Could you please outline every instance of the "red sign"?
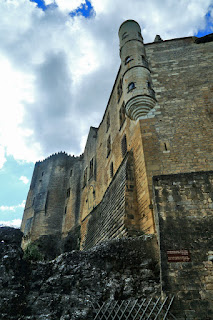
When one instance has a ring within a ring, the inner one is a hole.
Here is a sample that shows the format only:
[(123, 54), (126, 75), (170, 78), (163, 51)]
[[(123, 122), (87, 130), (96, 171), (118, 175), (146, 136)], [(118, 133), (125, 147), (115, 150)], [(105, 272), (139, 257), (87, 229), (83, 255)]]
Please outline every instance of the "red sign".
[(189, 262), (191, 261), (190, 256), (190, 254), (188, 250), (167, 250), (167, 256), (168, 262)]

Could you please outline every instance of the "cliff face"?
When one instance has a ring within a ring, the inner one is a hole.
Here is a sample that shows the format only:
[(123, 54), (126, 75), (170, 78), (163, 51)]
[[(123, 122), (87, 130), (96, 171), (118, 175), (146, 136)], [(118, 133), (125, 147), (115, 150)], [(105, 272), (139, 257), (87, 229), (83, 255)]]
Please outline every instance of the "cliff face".
[(0, 255), (0, 309), (1, 319), (9, 319), (13, 320), (24, 319), (32, 320), (45, 319), (77, 319), (81, 320), (86, 319), (93, 319), (92, 308), (91, 304), (95, 302), (102, 302), (111, 299), (119, 300), (120, 299), (151, 297), (159, 294), (160, 288), (158, 263), (156, 257), (156, 253), (153, 249), (155, 246), (155, 238), (152, 236), (143, 236), (138, 238), (113, 240), (95, 247), (87, 251), (73, 251), (62, 254), (52, 261), (28, 263), (23, 260), (23, 254), (20, 248), (21, 232), (10, 228), (0, 228), (0, 244), (1, 248)]

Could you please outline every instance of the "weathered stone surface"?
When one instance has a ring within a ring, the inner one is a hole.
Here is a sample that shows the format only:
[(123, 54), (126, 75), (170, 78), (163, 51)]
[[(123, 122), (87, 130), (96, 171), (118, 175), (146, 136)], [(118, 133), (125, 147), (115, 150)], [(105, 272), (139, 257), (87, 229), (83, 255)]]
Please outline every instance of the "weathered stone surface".
[[(137, 198), (130, 202), (131, 187), (125, 199), (125, 210), (129, 218), (133, 213), (134, 219), (125, 219), (126, 230), (138, 229), (146, 233), (155, 233), (155, 227), (152, 206), (152, 177), (158, 175), (213, 170), (213, 148), (212, 141), (213, 129), (212, 125), (213, 113), (213, 75), (212, 71), (213, 51), (212, 34), (201, 38), (188, 37), (143, 44), (140, 32), (132, 34), (132, 30), (141, 30), (135, 22), (128, 22), (123, 25), (122, 30), (128, 26), (127, 34), (120, 34), (122, 51), (122, 61), (102, 120), (98, 128), (91, 127), (83, 155), (76, 158), (60, 153), (36, 164), (26, 204), (22, 225), (22, 230), (25, 234), (23, 246), (27, 244), (28, 240), (34, 241), (44, 235), (54, 235), (57, 231), (63, 239), (76, 227), (81, 226), (80, 233), (80, 245), (88, 247), (101, 240), (100, 233), (96, 232), (97, 237), (90, 239), (90, 232), (93, 222), (89, 221), (94, 214), (100, 222), (100, 207), (105, 207), (106, 194), (114, 191), (114, 181), (122, 169), (125, 153), (122, 147), (124, 140), (126, 145), (125, 150), (133, 154), (134, 173), (135, 179), (131, 185)], [(130, 120), (123, 111), (135, 101), (136, 110), (145, 108), (137, 101), (146, 98), (154, 103), (153, 95), (154, 91), (157, 101), (156, 105), (147, 115), (142, 117), (137, 121)], [(121, 212), (120, 203), (117, 198), (117, 203), (109, 204), (107, 214), (114, 218), (117, 214)], [(111, 233), (111, 237), (120, 236), (123, 230), (121, 221), (117, 234)], [(130, 83), (136, 84), (133, 90), (128, 90)], [(208, 199), (204, 199), (213, 209), (213, 204)], [(121, 184), (125, 183), (124, 175)], [(97, 229), (101, 228), (102, 220)]]
[(0, 230), (0, 311), (1, 319), (18, 319), (17, 314), (23, 313), (25, 309), (25, 288), (27, 276), (26, 267), (26, 263), (22, 260), (23, 252), (20, 246), (23, 233), (17, 229), (6, 227), (1, 227)]
[[(213, 177), (213, 171), (207, 172), (194, 172), (182, 174), (158, 176), (153, 178), (154, 190), (156, 207), (155, 208), (160, 247), (161, 265), (161, 277), (163, 291), (167, 293), (173, 293), (176, 297), (174, 305), (175, 313), (186, 317), (189, 310), (194, 315), (193, 319), (212, 319), (213, 315), (213, 264), (211, 251), (213, 244), (212, 229), (213, 231), (213, 210), (209, 205), (210, 201), (204, 202), (207, 199), (213, 200), (213, 189), (212, 185)], [(171, 261), (170, 258), (177, 259), (177, 261)], [(180, 255), (184, 250), (185, 256)], [(174, 256), (169, 256), (172, 252)]]
[(15, 244), (9, 244), (1, 243), (2, 247), (1, 253), (0, 268), (2, 271), (0, 275), (1, 283), (0, 313), (3, 319), (9, 319), (13, 320), (24, 319), (32, 320), (45, 319), (61, 320), (65, 319), (76, 320), (86, 320), (93, 319), (91, 311), (91, 302), (101, 302), (110, 299), (121, 299), (146, 297), (150, 297), (159, 294), (159, 269), (156, 257), (156, 253), (153, 249), (156, 243), (154, 236), (143, 236), (138, 238), (122, 239), (110, 241), (102, 244), (87, 251), (74, 251), (65, 253), (50, 261), (27, 264), (22, 260), (22, 250)]

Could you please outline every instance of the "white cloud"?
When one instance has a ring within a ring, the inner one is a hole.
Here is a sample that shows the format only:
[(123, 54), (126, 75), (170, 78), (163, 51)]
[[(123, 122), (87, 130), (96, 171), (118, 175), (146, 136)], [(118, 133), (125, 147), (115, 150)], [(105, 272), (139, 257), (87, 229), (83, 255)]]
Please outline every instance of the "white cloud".
[(65, 12), (69, 12), (73, 11), (78, 8), (87, 1), (83, 0), (44, 0), (45, 4), (48, 5), (53, 4), (57, 4), (57, 5), (59, 9), (60, 10)]
[(25, 184), (28, 184), (29, 180), (26, 176), (22, 176), (18, 179), (21, 181)]
[(24, 199), (21, 204), (16, 205), (12, 206), (3, 206), (5, 205), (0, 206), (0, 211), (10, 211), (15, 212), (16, 210), (16, 209), (20, 208), (24, 208), (25, 206), (26, 201)]
[(98, 126), (104, 112), (119, 65), (118, 29), (120, 24), (126, 19), (135, 19), (141, 26), (145, 42), (153, 41), (156, 34), (160, 34), (163, 39), (192, 35), (200, 28), (205, 27), (205, 15), (208, 11), (213, 0), (181, 0), (177, 1), (165, 0), (91, 0), (95, 13), (89, 20), (81, 16), (71, 17), (68, 12), (74, 10), (82, 4), (85, 0), (45, 0), (46, 4), (57, 3), (58, 7), (52, 6), (44, 12), (29, 0), (5, 0), (0, 2), (0, 70), (0, 86), (1, 90), (0, 99), (0, 167), (5, 163), (5, 154), (14, 156), (16, 160), (35, 161), (58, 151), (65, 150), (70, 153), (78, 154), (82, 152), (83, 142), (90, 126)]
[(4, 147), (0, 145), (0, 169), (1, 169), (6, 161), (5, 152), (5, 151)]
[(55, 0), (55, 3), (58, 5), (59, 9), (66, 12), (70, 12), (76, 9), (82, 5), (80, 4), (84, 4), (86, 2), (83, 0)]
[(0, 221), (0, 227), (5, 226), (17, 228), (20, 228), (21, 224), (21, 221), (23, 220), (19, 219), (13, 219), (15, 220), (7, 221)]

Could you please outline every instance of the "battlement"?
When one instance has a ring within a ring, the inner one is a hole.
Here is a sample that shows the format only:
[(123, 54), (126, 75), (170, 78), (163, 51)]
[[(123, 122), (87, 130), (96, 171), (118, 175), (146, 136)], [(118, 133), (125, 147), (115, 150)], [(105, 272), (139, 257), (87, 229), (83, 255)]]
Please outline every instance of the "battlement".
[(45, 162), (51, 159), (59, 158), (63, 158), (62, 159), (66, 157), (66, 158), (70, 158), (74, 159), (79, 160), (83, 158), (83, 154), (82, 154), (79, 156), (72, 155), (62, 151), (52, 154), (46, 158), (42, 160), (36, 162), (35, 165), (35, 166)]
[(190, 172), (205, 172), (213, 170), (212, 145), (212, 115), (210, 111), (213, 95), (213, 77), (210, 66), (213, 60), (212, 35), (199, 38), (191, 37), (163, 40), (158, 35), (153, 43), (144, 44), (140, 26), (133, 20), (128, 20), (121, 25), (119, 32), (121, 63), (101, 122), (98, 128), (90, 126), (84, 153), (78, 157), (62, 152), (58, 152), (36, 163), (26, 204), (21, 228), (25, 235), (23, 246), (27, 245), (28, 241), (34, 241), (45, 235), (53, 235), (57, 233), (60, 239), (69, 239), (75, 236), (75, 242), (82, 248), (87, 248), (105, 239), (144, 232), (152, 234), (156, 232), (153, 207), (153, 176), (163, 176), (168, 175), (175, 180), (175, 175), (186, 174)]
[[(62, 152), (56, 153), (43, 160), (36, 163), (24, 212), (21, 229), (24, 233), (22, 244), (24, 249), (30, 242), (36, 242), (40, 245), (49, 243), (54, 257), (61, 252), (78, 249), (86, 250), (102, 242), (116, 238), (129, 237), (136, 237), (142, 234), (157, 234), (158, 243), (154, 249), (160, 255), (159, 262), (161, 269), (161, 284), (162, 292), (177, 294), (182, 304), (176, 304), (180, 312), (194, 308), (197, 319), (203, 319), (203, 314), (208, 315), (207, 306), (212, 287), (209, 283), (210, 267), (212, 256), (210, 241), (212, 229), (213, 197), (213, 140), (212, 104), (213, 98), (213, 48), (212, 35), (200, 38), (190, 37), (167, 40), (162, 40), (158, 35), (153, 43), (144, 45), (140, 27), (134, 20), (128, 20), (121, 25), (119, 32), (121, 63), (101, 122), (98, 128), (90, 127), (84, 153), (78, 157)], [(205, 310), (198, 309), (200, 304), (205, 297)], [(195, 304), (191, 297), (199, 300)]]

